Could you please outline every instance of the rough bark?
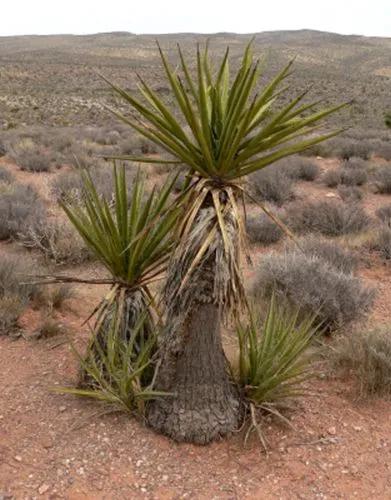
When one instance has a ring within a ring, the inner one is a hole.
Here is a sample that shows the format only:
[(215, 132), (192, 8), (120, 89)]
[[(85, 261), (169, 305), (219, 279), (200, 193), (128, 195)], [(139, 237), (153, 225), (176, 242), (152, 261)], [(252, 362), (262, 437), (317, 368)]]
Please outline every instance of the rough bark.
[(159, 389), (175, 394), (155, 401), (149, 407), (148, 421), (152, 428), (176, 440), (204, 444), (228, 434), (237, 429), (239, 420), (239, 400), (237, 391), (229, 379), (226, 360), (222, 346), (220, 331), (220, 315), (216, 304), (200, 304), (191, 311), (183, 325), (181, 332), (171, 331), (167, 336), (159, 377)]

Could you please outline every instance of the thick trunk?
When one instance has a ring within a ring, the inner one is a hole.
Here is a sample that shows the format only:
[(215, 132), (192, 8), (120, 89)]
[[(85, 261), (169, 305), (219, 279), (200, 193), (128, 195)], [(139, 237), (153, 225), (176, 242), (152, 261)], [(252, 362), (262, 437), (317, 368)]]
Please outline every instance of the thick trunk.
[(176, 440), (204, 444), (228, 434), (237, 429), (239, 420), (239, 400), (237, 391), (229, 379), (226, 360), (222, 346), (220, 332), (220, 315), (217, 307), (212, 304), (199, 304), (189, 315), (183, 326), (183, 332), (171, 331), (167, 337), (159, 375), (159, 389), (175, 394), (155, 401), (149, 407), (148, 421), (152, 428)]

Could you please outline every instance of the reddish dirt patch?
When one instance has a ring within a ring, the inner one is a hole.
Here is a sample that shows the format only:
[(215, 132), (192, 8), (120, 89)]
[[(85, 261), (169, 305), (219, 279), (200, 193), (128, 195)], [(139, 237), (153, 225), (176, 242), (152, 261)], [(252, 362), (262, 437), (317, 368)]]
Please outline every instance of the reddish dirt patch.
[[(102, 408), (88, 401), (54, 393), (50, 388), (72, 383), (77, 371), (77, 364), (67, 345), (62, 342), (40, 341), (0, 337), (0, 498), (8, 498), (123, 499), (143, 498), (160, 499), (194, 498), (201, 499), (269, 499), (312, 499), (391, 498), (391, 401), (381, 400), (357, 401), (354, 382), (324, 372), (325, 368), (320, 367), (319, 376), (310, 387), (316, 395), (301, 402), (290, 418), (296, 430), (281, 426), (280, 422), (264, 421), (264, 431), (270, 446), (269, 455), (265, 455), (259, 442), (254, 436), (245, 448), (241, 434), (206, 447), (179, 445), (153, 433), (141, 424), (125, 415), (103, 414)], [(362, 255), (361, 275), (378, 289), (374, 310), (369, 319), (370, 324), (390, 321), (391, 295), (391, 268), (384, 265), (375, 255)], [(73, 336), (77, 346), (83, 345), (87, 330), (81, 323), (104, 293), (104, 287), (77, 286), (78, 297), (68, 302), (66, 308), (56, 316)], [(32, 174), (19, 171), (13, 164), (9, 166), (18, 181), (32, 183), (49, 202), (46, 187), (55, 174)], [(317, 199), (331, 191), (318, 183), (299, 183), (296, 188), (299, 196)], [(19, 320), (28, 337), (40, 322), (39, 312), (30, 310)], [(93, 264), (68, 270), (69, 274), (91, 277), (102, 271)], [(370, 213), (386, 200), (367, 191), (363, 202)], [(13, 244), (1, 244), (0, 251), (24, 253), (23, 249)], [(253, 248), (256, 263), (266, 249)], [(324, 169), (335, 165), (335, 160), (319, 161)], [(252, 278), (254, 271), (249, 271), (248, 278)]]
[(89, 402), (52, 393), (49, 388), (72, 381), (77, 366), (67, 346), (63, 345), (53, 349), (43, 341), (13, 341), (4, 337), (0, 339), (1, 386), (0, 399), (0, 492), (19, 498), (146, 498), (166, 499), (183, 498), (347, 498), (389, 498), (391, 494), (391, 402), (379, 400), (360, 402), (354, 400), (354, 392), (351, 382), (321, 376), (312, 386), (317, 395), (303, 402), (290, 418), (297, 431), (282, 427), (278, 422), (265, 424), (265, 433), (270, 443), (270, 452), (267, 457), (254, 437), (245, 449), (241, 435), (203, 448), (189, 445), (178, 445), (154, 434), (140, 424), (124, 415), (100, 415), (99, 407)]

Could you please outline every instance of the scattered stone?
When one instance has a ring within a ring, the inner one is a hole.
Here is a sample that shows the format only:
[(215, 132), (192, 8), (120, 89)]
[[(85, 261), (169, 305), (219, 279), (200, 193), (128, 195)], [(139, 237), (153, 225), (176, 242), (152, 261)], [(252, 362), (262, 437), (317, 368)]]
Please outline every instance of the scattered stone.
[(325, 197), (330, 198), (338, 198), (338, 195), (332, 192), (328, 192), (330, 193), (326, 193), (325, 196)]
[(358, 432), (362, 431), (364, 429), (360, 426), (353, 426), (353, 429)]
[(44, 436), (42, 440), (42, 445), (45, 449), (49, 449), (49, 448), (53, 447), (53, 441), (51, 437), (49, 436)]
[(48, 484), (44, 483), (38, 488), (38, 491), (41, 496), (42, 495), (48, 491), (50, 487)]
[(333, 435), (333, 436), (336, 435), (336, 429), (333, 425), (331, 428), (330, 426), (327, 430), (328, 434)]
[(17, 462), (21, 462), (22, 461), (22, 457), (20, 455), (16, 455), (14, 458)]
[(59, 409), (60, 412), (64, 412), (66, 410), (66, 406), (60, 406)]

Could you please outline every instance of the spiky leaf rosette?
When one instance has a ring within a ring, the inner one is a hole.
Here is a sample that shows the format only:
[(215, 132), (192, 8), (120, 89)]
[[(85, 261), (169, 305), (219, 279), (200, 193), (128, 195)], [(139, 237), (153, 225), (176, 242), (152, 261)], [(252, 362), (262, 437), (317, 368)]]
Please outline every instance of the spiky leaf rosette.
[[(228, 242), (227, 211), (237, 218), (235, 224), (239, 233), (243, 233), (243, 224), (239, 211), (235, 209), (231, 199), (243, 197), (243, 188), (241, 182), (245, 176), (265, 167), (284, 157), (304, 150), (340, 132), (336, 131), (314, 136), (319, 122), (345, 105), (336, 106), (316, 111), (314, 103), (303, 103), (306, 92), (302, 93), (282, 107), (277, 107), (278, 98), (287, 88), (280, 88), (291, 72), (293, 60), (266, 85), (258, 90), (261, 64), (253, 59), (251, 42), (245, 50), (239, 69), (231, 78), (229, 64), (229, 48), (226, 52), (217, 70), (213, 72), (207, 45), (203, 54), (197, 46), (195, 73), (191, 71), (179, 46), (178, 50), (180, 73), (173, 69), (159, 45), (159, 50), (164, 70), (171, 89), (174, 102), (173, 109), (139, 76), (141, 98), (135, 97), (113, 83), (108, 82), (117, 94), (129, 104), (133, 113), (126, 116), (114, 110), (109, 110), (147, 139), (153, 142), (174, 158), (168, 160), (162, 157), (121, 157), (129, 160), (150, 163), (183, 164), (188, 168), (186, 190), (188, 196), (183, 196), (181, 200), (184, 207), (180, 234), (181, 244), (188, 245), (189, 231), (193, 223), (205, 217), (198, 212), (206, 206), (212, 206), (215, 213), (209, 224), (204, 224), (205, 231), (195, 253), (193, 263), (189, 263), (184, 279), (188, 279), (195, 267), (208, 253), (208, 244), (218, 246), (211, 236), (211, 232), (222, 241), (225, 255), (224, 262), (228, 262), (232, 255), (232, 242)], [(226, 303), (235, 303), (233, 299), (225, 297)], [(232, 289), (238, 291), (244, 287), (235, 285)], [(232, 196), (227, 196), (228, 189)]]
[(145, 195), (145, 184), (141, 175), (136, 176), (129, 200), (127, 192), (125, 169), (114, 166), (115, 191), (113, 209), (104, 197), (99, 196), (89, 172), (83, 170), (82, 174), (85, 194), (83, 203), (78, 205), (62, 202), (62, 206), (68, 217), (93, 253), (112, 275), (112, 284), (131, 290), (147, 289), (148, 285), (158, 278), (165, 269), (173, 244), (170, 234), (176, 223), (179, 209), (169, 207), (169, 198), (175, 179), (169, 179), (158, 191), (155, 187), (149, 195)]

